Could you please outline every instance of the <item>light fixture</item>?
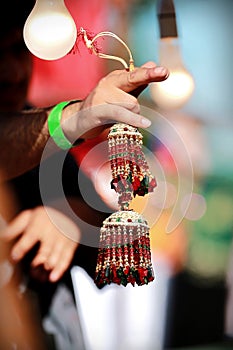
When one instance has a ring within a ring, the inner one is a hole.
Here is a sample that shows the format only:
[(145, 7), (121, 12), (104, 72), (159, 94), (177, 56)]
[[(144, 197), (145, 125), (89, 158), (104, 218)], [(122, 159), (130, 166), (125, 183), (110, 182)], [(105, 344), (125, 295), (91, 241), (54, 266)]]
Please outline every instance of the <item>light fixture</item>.
[(23, 31), (24, 40), (29, 50), (36, 56), (45, 60), (56, 60), (66, 55), (72, 48), (76, 42), (77, 34), (77, 29), (74, 20), (66, 7), (63, 0), (37, 0), (32, 10), (25, 23)]
[(159, 54), (159, 64), (168, 68), (170, 72), (169, 78), (162, 82), (150, 84), (150, 92), (152, 98), (158, 107), (169, 110), (181, 108), (188, 100), (191, 96), (194, 90), (194, 81), (191, 75), (185, 67), (183, 63), (180, 47), (177, 31), (175, 10), (173, 0), (160, 0), (158, 8), (158, 15), (160, 31)]

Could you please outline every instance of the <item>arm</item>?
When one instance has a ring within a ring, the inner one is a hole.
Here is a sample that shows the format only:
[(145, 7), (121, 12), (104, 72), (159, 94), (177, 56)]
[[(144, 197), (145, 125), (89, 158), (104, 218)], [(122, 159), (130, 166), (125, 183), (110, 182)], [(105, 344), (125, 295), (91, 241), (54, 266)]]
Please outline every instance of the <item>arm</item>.
[[(137, 127), (146, 128), (151, 124), (149, 120), (140, 115), (140, 107), (136, 97), (150, 82), (156, 82), (165, 80), (168, 75), (168, 70), (162, 67), (157, 67), (152, 61), (140, 67), (131, 72), (124, 70), (118, 70), (111, 73), (104, 77), (90, 93), (83, 102), (74, 103), (64, 108), (62, 115), (62, 126), (65, 133), (72, 142), (81, 136), (85, 138), (95, 137), (100, 132), (100, 128), (106, 128), (106, 123), (113, 122), (120, 122), (130, 124)], [(2, 168), (7, 179), (17, 176), (39, 164), (43, 150), (49, 138), (47, 123), (47, 119), (51, 108), (28, 110), (16, 114), (5, 114), (1, 113), (0, 124), (0, 168)], [(49, 151), (54, 152), (57, 148), (55, 147)]]
[(3, 171), (4, 175), (1, 180), (8, 179), (19, 175), (39, 164), (41, 155), (45, 145), (49, 137), (47, 126), (47, 121), (48, 111), (41, 109), (36, 110), (24, 111), (20, 113), (0, 113), (0, 167)]

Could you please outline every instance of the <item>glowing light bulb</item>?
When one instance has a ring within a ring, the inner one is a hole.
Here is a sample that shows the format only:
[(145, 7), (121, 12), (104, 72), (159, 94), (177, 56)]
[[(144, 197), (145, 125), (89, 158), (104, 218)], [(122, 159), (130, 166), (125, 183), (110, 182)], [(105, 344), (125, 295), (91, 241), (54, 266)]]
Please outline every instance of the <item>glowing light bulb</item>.
[(150, 84), (150, 90), (151, 96), (154, 101), (158, 107), (169, 110), (181, 108), (190, 98), (194, 90), (194, 81), (191, 75), (184, 66), (182, 60), (178, 40), (177, 38), (164, 38), (160, 40), (160, 65), (167, 67), (169, 69), (170, 73), (169, 77), (164, 81), (159, 83), (154, 83)]
[(64, 3), (64, 0), (37, 0), (33, 9), (32, 10), (25, 23), (23, 31), (24, 40), (29, 50), (36, 56), (45, 60), (56, 60), (66, 55), (73, 47), (77, 37), (77, 29), (74, 21)]

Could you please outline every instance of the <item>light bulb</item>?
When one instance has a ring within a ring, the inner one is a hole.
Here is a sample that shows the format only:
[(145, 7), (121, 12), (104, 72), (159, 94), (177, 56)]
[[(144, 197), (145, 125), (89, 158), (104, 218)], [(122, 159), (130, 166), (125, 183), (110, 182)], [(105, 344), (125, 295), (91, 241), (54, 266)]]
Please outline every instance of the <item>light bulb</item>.
[(75, 43), (77, 36), (77, 29), (74, 21), (64, 3), (64, 0), (37, 0), (33, 9), (26, 21), (24, 26), (23, 33), (25, 43), (29, 50), (36, 56), (45, 60), (56, 60), (66, 55), (71, 50)]
[(162, 38), (160, 41), (159, 54), (160, 52), (160, 65), (167, 67), (170, 73), (169, 77), (163, 82), (155, 83), (150, 84), (150, 90), (151, 96), (154, 101), (158, 107), (169, 110), (181, 108), (188, 101), (192, 94), (194, 90), (194, 81), (191, 75), (187, 70), (183, 64), (180, 52), (178, 38)]

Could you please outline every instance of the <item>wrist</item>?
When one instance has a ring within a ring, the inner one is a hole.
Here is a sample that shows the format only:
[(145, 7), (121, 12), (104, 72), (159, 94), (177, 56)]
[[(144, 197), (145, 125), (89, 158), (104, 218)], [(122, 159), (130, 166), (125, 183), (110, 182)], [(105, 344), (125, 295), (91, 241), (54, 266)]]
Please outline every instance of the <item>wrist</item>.
[[(62, 111), (61, 124), (63, 131), (65, 135), (70, 141), (71, 143), (75, 143), (79, 141), (81, 135), (77, 120), (79, 113), (82, 100), (72, 100), (65, 106), (64, 107)], [(83, 139), (81, 139), (82, 143)]]
[(78, 133), (75, 126), (76, 122), (75, 121), (76, 117), (74, 115), (78, 112), (79, 108), (80, 101), (74, 100), (72, 101), (66, 101), (58, 103), (57, 105), (53, 107), (48, 116), (48, 130), (50, 135), (53, 139), (56, 145), (63, 150), (67, 150), (78, 144), (84, 140), (78, 139)]

